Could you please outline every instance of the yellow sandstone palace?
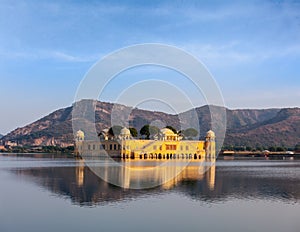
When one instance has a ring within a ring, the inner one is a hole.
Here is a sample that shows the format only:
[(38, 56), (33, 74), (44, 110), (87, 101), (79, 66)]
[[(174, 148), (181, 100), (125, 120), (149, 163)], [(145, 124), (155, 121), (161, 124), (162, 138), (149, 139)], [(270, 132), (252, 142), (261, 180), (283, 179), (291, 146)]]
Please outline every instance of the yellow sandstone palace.
[(143, 139), (135, 139), (130, 135), (130, 130), (124, 127), (117, 138), (109, 138), (107, 134), (107, 130), (101, 131), (99, 141), (84, 140), (84, 131), (79, 130), (76, 135), (76, 151), (79, 155), (102, 156), (107, 156), (128, 159), (136, 159), (134, 158), (143, 159), (186, 159), (199, 160), (208, 157), (214, 158), (216, 154), (215, 149), (215, 133), (211, 130), (207, 132), (205, 140), (206, 141), (185, 140), (180, 136), (167, 128), (161, 129), (159, 134), (153, 140)]

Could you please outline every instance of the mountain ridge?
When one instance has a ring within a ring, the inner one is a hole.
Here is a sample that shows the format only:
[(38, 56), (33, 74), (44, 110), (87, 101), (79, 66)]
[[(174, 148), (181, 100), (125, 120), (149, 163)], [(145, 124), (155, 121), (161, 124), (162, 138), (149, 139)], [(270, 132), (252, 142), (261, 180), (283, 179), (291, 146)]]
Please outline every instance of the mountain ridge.
[[(295, 107), (293, 108), (247, 109), (231, 109), (225, 108), (227, 117), (227, 128), (224, 145), (243, 146), (249, 146), (253, 147), (262, 146), (280, 146), (293, 147), (300, 142), (300, 108)], [(72, 115), (73, 106), (59, 109), (40, 119), (23, 127), (15, 129), (6, 135), (0, 140), (4, 141), (15, 141), (21, 145), (49, 145), (68, 146), (73, 144)], [(94, 104), (95, 110), (95, 115), (88, 118), (90, 124), (95, 120), (97, 132), (104, 128), (110, 127), (111, 117), (111, 113), (116, 105), (124, 112), (130, 112), (129, 117), (129, 125), (135, 127), (139, 130), (142, 126), (156, 120), (161, 120), (167, 125), (171, 125), (179, 130), (180, 124), (178, 116), (182, 114), (188, 113), (188, 111), (176, 115), (157, 111), (151, 111), (127, 106), (119, 104), (89, 100), (81, 100), (84, 101), (90, 101)], [(219, 107), (221, 106), (205, 106), (195, 108), (198, 117), (200, 128), (200, 138), (204, 136), (206, 131), (210, 129), (210, 108)], [(89, 136), (89, 132), (85, 133)], [(88, 109), (84, 108), (83, 111)]]

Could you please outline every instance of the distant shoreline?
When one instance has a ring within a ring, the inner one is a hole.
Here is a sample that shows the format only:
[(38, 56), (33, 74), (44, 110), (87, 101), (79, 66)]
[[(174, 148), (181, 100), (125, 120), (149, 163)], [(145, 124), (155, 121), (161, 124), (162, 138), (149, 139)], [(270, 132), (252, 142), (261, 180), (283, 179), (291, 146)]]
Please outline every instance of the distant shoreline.
[(42, 153), (44, 152), (36, 153), (30, 152), (26, 153), (4, 152), (0, 152), (0, 156), (23, 157), (41, 158), (78, 158), (77, 156), (72, 153)]
[[(300, 160), (300, 153), (291, 154), (287, 154), (282, 152), (273, 152), (269, 155), (265, 155), (260, 152), (234, 152), (236, 153), (228, 154), (220, 154), (217, 156), (217, 160), (236, 160), (240, 159), (251, 160), (263, 159), (278, 160), (286, 159), (291, 160)], [(80, 159), (80, 156), (78, 156), (73, 153), (58, 153), (36, 152), (18, 152), (20, 153), (14, 152), (0, 152), (0, 156), (10, 156), (15, 157), (13, 156), (22, 157), (43, 158), (67, 158)]]
[(289, 158), (291, 157), (296, 158), (300, 158), (300, 152), (288, 151), (273, 152), (267, 151), (221, 151), (218, 157), (223, 157), (228, 159), (231, 157), (236, 158), (240, 157), (251, 158), (257, 158), (261, 157), (270, 158)]

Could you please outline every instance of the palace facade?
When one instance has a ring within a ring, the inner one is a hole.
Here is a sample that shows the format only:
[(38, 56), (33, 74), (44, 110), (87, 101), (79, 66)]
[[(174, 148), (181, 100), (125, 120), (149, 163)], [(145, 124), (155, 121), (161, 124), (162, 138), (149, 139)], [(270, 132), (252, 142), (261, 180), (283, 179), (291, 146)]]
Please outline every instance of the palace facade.
[(153, 139), (136, 139), (131, 136), (130, 130), (124, 127), (121, 131), (120, 135), (116, 138), (109, 137), (106, 130), (100, 132), (99, 141), (84, 140), (84, 131), (78, 131), (76, 135), (76, 151), (79, 155), (100, 156), (107, 156), (128, 159), (136, 159), (136, 158), (145, 160), (158, 159), (188, 159), (199, 160), (206, 157), (216, 157), (215, 146), (215, 133), (211, 130), (207, 132), (205, 140), (201, 141), (191, 140), (185, 140), (180, 136), (167, 128), (161, 129), (159, 134)]

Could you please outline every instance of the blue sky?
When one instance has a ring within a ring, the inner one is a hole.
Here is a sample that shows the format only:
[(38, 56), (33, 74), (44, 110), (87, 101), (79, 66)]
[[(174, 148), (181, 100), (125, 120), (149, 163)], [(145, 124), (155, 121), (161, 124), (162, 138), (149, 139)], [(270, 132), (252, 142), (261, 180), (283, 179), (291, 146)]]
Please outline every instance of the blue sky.
[[(0, 133), (6, 133), (14, 129), (25, 125), (59, 108), (71, 105), (81, 80), (92, 65), (105, 55), (123, 47), (141, 43), (163, 43), (176, 46), (187, 51), (202, 61), (215, 78), (223, 94), (225, 103), (230, 108), (263, 108), (300, 106), (300, 2), (296, 1), (99, 1), (10, 1), (1, 0), (0, 7), (0, 81), (1, 114)], [(126, 76), (149, 78), (155, 77), (150, 68), (124, 74)], [(115, 91), (122, 90), (128, 83), (122, 79), (111, 86)], [(168, 76), (166, 80), (172, 81), (176, 74), (162, 70), (156, 77)], [(101, 100), (109, 101), (113, 100), (107, 93)]]

